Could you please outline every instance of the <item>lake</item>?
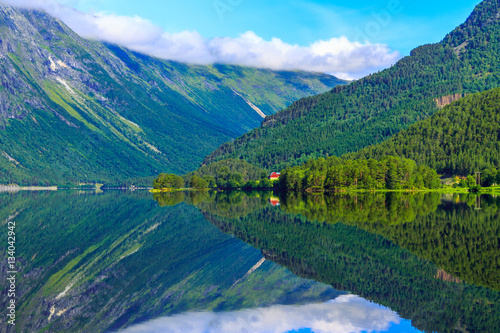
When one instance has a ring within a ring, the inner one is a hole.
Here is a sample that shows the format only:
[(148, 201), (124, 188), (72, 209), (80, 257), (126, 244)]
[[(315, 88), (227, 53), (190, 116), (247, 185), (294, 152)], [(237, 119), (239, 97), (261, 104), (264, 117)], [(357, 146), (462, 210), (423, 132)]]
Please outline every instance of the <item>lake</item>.
[(3, 262), (7, 263), (8, 229), (15, 221), (15, 298), (8, 297), (10, 268), (2, 264), (2, 313), (6, 315), (9, 300), (15, 299), (15, 327), (3, 321), (0, 332), (318, 332), (498, 332), (500, 321), (500, 198), (494, 196), (390, 193), (325, 195), (295, 194), (278, 195), (271, 192), (179, 192), (154, 195), (146, 191), (124, 192), (57, 191), (0, 193), (0, 214)]

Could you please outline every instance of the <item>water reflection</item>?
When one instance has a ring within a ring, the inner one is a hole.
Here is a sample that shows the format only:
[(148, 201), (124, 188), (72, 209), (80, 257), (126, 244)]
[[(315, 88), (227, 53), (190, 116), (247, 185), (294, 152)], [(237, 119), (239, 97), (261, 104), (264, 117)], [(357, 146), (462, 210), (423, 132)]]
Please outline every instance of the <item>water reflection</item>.
[(332, 285), (336, 289), (349, 291), (388, 307), (404, 317), (412, 320), (412, 325), (422, 330), (444, 332), (458, 330), (489, 332), (500, 327), (499, 269), (500, 257), (500, 201), (492, 196), (456, 195), (442, 195), (435, 193), (408, 194), (404, 193), (344, 195), (327, 196), (321, 195), (295, 194), (280, 197), (280, 207), (274, 207), (269, 202), (270, 194), (252, 194), (247, 197), (243, 192), (233, 193), (203, 194), (207, 200), (198, 200), (196, 206), (203, 211), (205, 218), (225, 232), (231, 234), (260, 249), (266, 258), (287, 267), (297, 275)]
[(431, 261), (442, 269), (439, 276), (500, 290), (500, 199), (492, 196), (462, 195), (444, 195), (437, 193), (393, 193), (377, 194), (371, 193), (332, 195), (297, 193), (288, 193), (277, 198), (270, 192), (221, 192), (193, 192), (186, 194), (180, 192), (173, 194), (157, 195), (155, 199), (162, 204), (183, 201), (195, 205), (204, 212), (212, 216), (227, 218), (243, 218), (254, 212), (279, 204), (280, 210), (288, 215), (297, 214), (309, 221), (332, 224), (340, 223), (357, 227), (374, 234), (380, 235), (418, 256)]
[[(205, 219), (196, 207), (184, 204), (162, 208), (153, 200), (148, 192), (130, 194), (115, 192), (99, 194), (74, 192), (32, 193), (0, 193), (0, 221), (16, 220), (16, 248), (18, 279), (16, 326), (0, 325), (0, 331), (39, 332), (96, 332), (111, 331), (162, 316), (193, 310), (228, 311), (279, 304), (304, 304), (329, 300), (343, 294), (330, 287), (313, 281), (298, 278), (284, 268), (269, 261), (263, 261), (261, 252), (237, 239), (222, 233)], [(6, 291), (6, 267), (2, 265), (0, 289)], [(6, 256), (4, 247), (2, 257)], [(258, 269), (251, 271), (258, 264)]]
[[(354, 329), (374, 330), (379, 326), (356, 326), (358, 321), (346, 315), (339, 301), (347, 298), (349, 306), (372, 306), (371, 311), (389, 313), (393, 328), (399, 316), (411, 320), (412, 325), (421, 330), (443, 332), (458, 330), (465, 331), (493, 332), (500, 326), (499, 269), (500, 202), (498, 198), (428, 194), (366, 194), (331, 196), (298, 194), (278, 197), (269, 192), (250, 193), (178, 192), (153, 197), (148, 192), (134, 193), (107, 192), (100, 194), (81, 192), (27, 193), (0, 193), (0, 221), (15, 220), (17, 236), (18, 302), (16, 327), (17, 331), (86, 332), (114, 331), (161, 317), (196, 320), (205, 325), (216, 322), (226, 325), (258, 319), (255, 323), (264, 329), (271, 319), (264, 314), (270, 308), (282, 317), (304, 321), (291, 322), (285, 330), (305, 328), (323, 329), (319, 323), (352, 324)], [(345, 295), (352, 292), (387, 308), (382, 307)], [(5, 266), (2, 266), (0, 287), (5, 290)], [(306, 313), (316, 320), (306, 323), (300, 313)], [(293, 312), (299, 304), (302, 312), (287, 317), (286, 312)], [(329, 318), (330, 310), (343, 316)], [(2, 333), (12, 328), (0, 327)], [(319, 304), (334, 299), (333, 303)]]
[[(124, 333), (183, 333), (187, 332), (198, 333), (256, 333), (260, 332), (273, 333), (280, 333), (294, 331), (306, 328), (310, 331), (317, 333), (333, 333), (387, 331), (390, 327), (399, 325), (404, 322), (397, 314), (386, 308), (378, 306), (359, 297), (351, 295), (345, 295), (325, 303), (318, 303), (299, 306), (287, 306), (277, 305), (266, 308), (258, 308), (239, 311), (218, 313), (210, 312), (194, 312), (158, 319), (131, 327), (119, 332)], [(407, 330), (407, 332), (412, 332), (417, 330)]]

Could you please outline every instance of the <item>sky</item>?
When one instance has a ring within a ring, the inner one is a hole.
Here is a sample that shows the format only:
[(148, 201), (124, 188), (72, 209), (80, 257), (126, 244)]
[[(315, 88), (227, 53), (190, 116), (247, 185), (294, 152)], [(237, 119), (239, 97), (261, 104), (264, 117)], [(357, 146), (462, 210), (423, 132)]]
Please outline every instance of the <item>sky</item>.
[(198, 64), (224, 63), (282, 70), (302, 70), (322, 72), (348, 79), (356, 79), (390, 66), (419, 45), (438, 42), (449, 32), (464, 21), (480, 0), (370, 0), (331, 1), (319, 0), (306, 1), (300, 0), (3, 0), (17, 6), (41, 8), (60, 19), (83, 37), (112, 42), (140, 52), (166, 59)]

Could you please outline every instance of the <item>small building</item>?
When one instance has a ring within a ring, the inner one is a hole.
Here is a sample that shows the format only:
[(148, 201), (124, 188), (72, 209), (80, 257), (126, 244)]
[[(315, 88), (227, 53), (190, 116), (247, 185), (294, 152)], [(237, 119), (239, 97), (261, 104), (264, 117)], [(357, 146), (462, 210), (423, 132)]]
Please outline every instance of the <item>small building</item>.
[(280, 177), (280, 173), (274, 172), (272, 172), (268, 177), (268, 179), (272, 181), (273, 180), (278, 180)]

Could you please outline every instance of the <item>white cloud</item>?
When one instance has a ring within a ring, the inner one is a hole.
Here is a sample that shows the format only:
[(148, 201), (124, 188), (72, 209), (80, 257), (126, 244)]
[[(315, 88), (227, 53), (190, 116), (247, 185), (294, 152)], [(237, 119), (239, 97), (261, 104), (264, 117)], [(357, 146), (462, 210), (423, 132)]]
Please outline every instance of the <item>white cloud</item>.
[(230, 312), (193, 312), (157, 319), (122, 330), (121, 333), (153, 333), (157, 332), (172, 333), (190, 332), (195, 333), (232, 333), (255, 332), (278, 333), (305, 328), (310, 328), (313, 332), (322, 333), (377, 331), (389, 330), (391, 323), (400, 324), (400, 319), (397, 314), (388, 309), (374, 304), (354, 295), (346, 295), (326, 303), (304, 305), (300, 306), (285, 306), (277, 305), (267, 308), (259, 308)]
[(251, 31), (245, 32), (236, 38), (222, 37), (207, 39), (194, 30), (177, 33), (164, 32), (161, 28), (142, 18), (117, 15), (113, 13), (101, 12), (93, 14), (84, 13), (66, 5), (78, 2), (78, 0), (3, 0), (9, 4), (24, 7), (44, 9), (50, 14), (60, 19), (82, 37), (101, 40), (121, 45), (130, 49), (165, 59), (197, 64), (210, 64), (214, 63), (233, 64), (278, 70), (302, 70), (329, 73), (347, 79), (358, 78), (393, 64), (400, 58), (400, 53), (390, 50), (386, 45), (354, 42), (343, 36), (326, 40), (319, 40), (308, 46), (301, 46), (287, 43), (278, 38), (265, 40)]

